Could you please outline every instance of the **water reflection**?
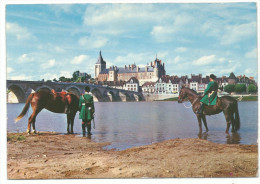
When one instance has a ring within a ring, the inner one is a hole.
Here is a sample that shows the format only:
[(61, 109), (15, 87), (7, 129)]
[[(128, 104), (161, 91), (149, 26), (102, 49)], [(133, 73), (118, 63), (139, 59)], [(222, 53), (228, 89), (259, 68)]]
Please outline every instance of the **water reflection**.
[[(236, 132), (237, 133), (226, 134), (226, 143), (229, 144), (240, 144), (241, 142), (241, 138), (240, 133)], [(203, 133), (199, 133), (198, 136), (199, 139), (202, 139), (211, 141), (215, 139), (216, 138), (214, 137), (221, 136), (221, 133), (218, 133), (218, 135), (213, 134), (215, 133), (210, 134), (209, 132), (205, 132)], [(214, 138), (212, 138), (213, 136)]]
[(239, 133), (231, 133), (231, 135), (229, 134), (228, 133), (226, 137), (227, 141), (227, 144), (240, 144), (241, 137)]
[(208, 140), (208, 132), (201, 133), (201, 131), (198, 135), (198, 138), (201, 139)]

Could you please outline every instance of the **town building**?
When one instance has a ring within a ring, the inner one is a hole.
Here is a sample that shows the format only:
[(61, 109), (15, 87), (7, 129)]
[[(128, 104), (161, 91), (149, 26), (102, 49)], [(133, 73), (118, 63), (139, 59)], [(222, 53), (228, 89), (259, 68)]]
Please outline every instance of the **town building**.
[(139, 88), (139, 82), (135, 77), (131, 77), (124, 85), (123, 89), (130, 91), (140, 92), (138, 91), (140, 91)]

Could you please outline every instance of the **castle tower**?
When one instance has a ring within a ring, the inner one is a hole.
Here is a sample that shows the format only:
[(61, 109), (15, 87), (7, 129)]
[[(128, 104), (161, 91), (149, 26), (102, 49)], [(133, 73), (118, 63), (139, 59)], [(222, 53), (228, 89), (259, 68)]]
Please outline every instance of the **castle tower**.
[(98, 78), (99, 73), (103, 70), (106, 69), (106, 63), (103, 59), (101, 52), (102, 51), (100, 51), (97, 63), (95, 65), (95, 78)]

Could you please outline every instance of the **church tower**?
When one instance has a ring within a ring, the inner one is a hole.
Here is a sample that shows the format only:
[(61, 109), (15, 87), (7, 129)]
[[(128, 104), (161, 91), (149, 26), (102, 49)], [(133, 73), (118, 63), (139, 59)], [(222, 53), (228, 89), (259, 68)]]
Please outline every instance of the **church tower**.
[(106, 63), (103, 59), (101, 52), (102, 51), (100, 51), (97, 63), (95, 65), (95, 78), (98, 78), (99, 73), (103, 70), (106, 69)]

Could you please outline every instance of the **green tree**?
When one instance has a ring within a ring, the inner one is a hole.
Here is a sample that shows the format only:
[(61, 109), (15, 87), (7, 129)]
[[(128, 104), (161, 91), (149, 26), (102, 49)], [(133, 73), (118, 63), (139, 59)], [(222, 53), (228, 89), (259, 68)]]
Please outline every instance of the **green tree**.
[(58, 82), (56, 78), (55, 79), (54, 77), (53, 82)]
[(228, 93), (231, 93), (235, 91), (235, 85), (231, 84), (229, 84), (224, 87), (224, 91)]
[(240, 93), (246, 92), (246, 85), (244, 84), (236, 84), (234, 90), (235, 88), (235, 92)]
[(257, 91), (257, 87), (253, 84), (249, 84), (248, 89), (248, 93), (256, 93)]
[(59, 79), (59, 81), (64, 82), (66, 81), (66, 78), (63, 76), (62, 75)]
[(75, 71), (72, 76), (72, 81), (77, 81), (77, 80), (79, 76), (80, 71), (79, 73), (79, 71)]

